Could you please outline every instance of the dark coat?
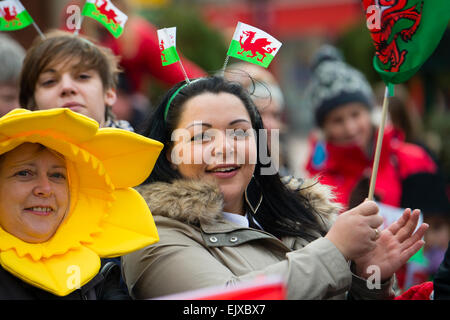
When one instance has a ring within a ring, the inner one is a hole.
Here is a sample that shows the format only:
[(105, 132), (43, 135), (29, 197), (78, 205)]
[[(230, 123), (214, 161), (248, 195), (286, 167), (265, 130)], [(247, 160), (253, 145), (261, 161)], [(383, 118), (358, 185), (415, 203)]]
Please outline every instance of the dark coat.
[(116, 264), (112, 262), (102, 262), (102, 266), (100, 272), (89, 282), (80, 288), (65, 296), (58, 296), (27, 283), (16, 277), (1, 267), (0, 268), (0, 300), (127, 300), (131, 298), (121, 290), (119, 281), (120, 279), (120, 267)]
[(444, 259), (439, 268), (438, 272), (435, 274), (433, 282), (434, 284), (434, 300), (450, 300), (450, 241), (449, 246), (446, 251)]

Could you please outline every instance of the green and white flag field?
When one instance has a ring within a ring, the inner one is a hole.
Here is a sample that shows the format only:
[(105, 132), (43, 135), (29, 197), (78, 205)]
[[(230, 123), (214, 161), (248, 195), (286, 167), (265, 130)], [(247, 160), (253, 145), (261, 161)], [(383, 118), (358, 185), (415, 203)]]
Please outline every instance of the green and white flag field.
[(23, 6), (20, 1), (16, 0), (5, 0), (0, 2), (0, 31), (12, 31), (22, 29), (32, 24), (33, 24), (33, 19), (27, 11)]
[(238, 24), (236, 28), (229, 48), (227, 54), (229, 56), (262, 66), (267, 68), (281, 47), (282, 43), (268, 33), (250, 25), (238, 21)]
[(98, 21), (116, 38), (120, 37), (122, 35), (126, 21), (127, 21), (128, 17), (116, 7), (108, 0), (87, 0), (81, 12), (82, 16), (86, 16)]
[(158, 39), (161, 55), (162, 65), (165, 66), (178, 62), (180, 59), (177, 52), (176, 47), (176, 27), (169, 28), (165, 28), (157, 30)]

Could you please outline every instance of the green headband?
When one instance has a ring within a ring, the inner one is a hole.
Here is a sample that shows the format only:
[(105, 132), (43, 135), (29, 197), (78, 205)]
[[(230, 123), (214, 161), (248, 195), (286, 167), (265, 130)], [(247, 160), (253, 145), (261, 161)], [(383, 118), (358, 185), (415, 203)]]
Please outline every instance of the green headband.
[(164, 116), (164, 120), (165, 122), (168, 114), (169, 108), (173, 100), (178, 93), (184, 88), (188, 85), (188, 82), (177, 89), (172, 95), (168, 101), (168, 102), (165, 108)]
[(187, 86), (200, 80), (201, 80), (206, 78), (199, 78), (197, 79), (196, 79), (187, 83), (186, 83), (177, 89), (172, 95), (168, 101), (166, 106), (165, 108), (164, 117), (164, 121), (166, 121), (166, 120), (170, 106), (174, 98), (177, 96), (179, 92)]

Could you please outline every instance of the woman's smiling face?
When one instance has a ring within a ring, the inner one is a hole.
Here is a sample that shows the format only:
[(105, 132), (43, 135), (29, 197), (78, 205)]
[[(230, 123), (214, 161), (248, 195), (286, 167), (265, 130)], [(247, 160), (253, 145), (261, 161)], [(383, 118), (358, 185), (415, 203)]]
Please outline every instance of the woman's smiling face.
[(242, 101), (235, 95), (223, 92), (217, 94), (206, 92), (191, 98), (184, 103), (179, 122), (172, 136), (172, 140), (174, 144), (167, 155), (169, 161), (176, 165), (179, 172), (184, 178), (207, 179), (212, 179), (217, 182), (224, 197), (224, 211), (236, 213), (243, 213), (243, 198), (244, 192), (252, 177), (255, 167), (257, 150), (256, 145), (256, 139), (250, 117)]
[(69, 208), (69, 190), (66, 163), (63, 157), (39, 144), (31, 143), (24, 143), (0, 157), (0, 225), (5, 231), (26, 242), (33, 243), (41, 243), (50, 239), (54, 234), (63, 220)]

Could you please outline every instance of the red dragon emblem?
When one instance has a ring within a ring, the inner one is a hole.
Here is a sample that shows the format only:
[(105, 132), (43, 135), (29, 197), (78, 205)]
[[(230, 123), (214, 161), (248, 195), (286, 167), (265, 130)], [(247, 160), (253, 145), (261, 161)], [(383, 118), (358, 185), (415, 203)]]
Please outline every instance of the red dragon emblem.
[[(398, 72), (401, 66), (404, 62), (408, 51), (404, 50), (400, 51), (397, 42), (399, 35), (403, 41), (407, 42), (412, 39), (420, 24), (423, 5), (423, 0), (421, 1), (420, 8), (417, 5), (405, 10), (408, 0), (362, 0), (365, 8), (375, 5), (381, 10), (381, 24), (380, 28), (374, 28), (370, 30), (372, 38), (374, 42), (376, 51), (376, 55), (383, 64), (388, 64), (390, 61), (390, 68), (385, 70), (389, 72)], [(407, 19), (413, 22), (412, 26), (403, 29), (399, 31), (392, 36), (393, 28), (400, 19)]]
[(23, 25), (17, 17), (17, 12), (15, 7), (13, 5), (12, 9), (9, 7), (4, 7), (3, 10), (0, 11), (1, 15), (6, 21), (6, 26), (7, 28), (12, 26), (18, 26)]
[[(256, 57), (258, 53), (263, 56), (261, 58), (257, 58), (258, 61), (263, 62), (264, 58), (265, 58), (267, 53), (273, 52), (277, 48), (264, 48), (272, 43), (266, 38), (259, 38), (254, 40), (256, 32), (252, 31), (243, 31), (239, 41), (242, 51), (237, 54), (243, 55), (247, 51), (251, 51), (251, 54), (246, 57), (252, 58)], [(245, 34), (247, 37), (243, 43), (242, 41)]]
[(162, 58), (162, 62), (167, 62), (166, 57), (165, 59), (165, 55), (166, 54), (162, 53), (165, 49), (164, 42), (164, 40), (161, 40), (159, 47), (160, 47), (161, 55), (163, 59)]
[(115, 13), (113, 9), (111, 9), (107, 10), (106, 7), (109, 1), (103, 0), (103, 4), (99, 5), (99, 0), (95, 0), (95, 5), (99, 13), (92, 13), (96, 15), (101, 15), (105, 16), (107, 23), (114, 23), (114, 27), (112, 27), (112, 28), (115, 32), (120, 22), (115, 18), (117, 18), (117, 14)]

